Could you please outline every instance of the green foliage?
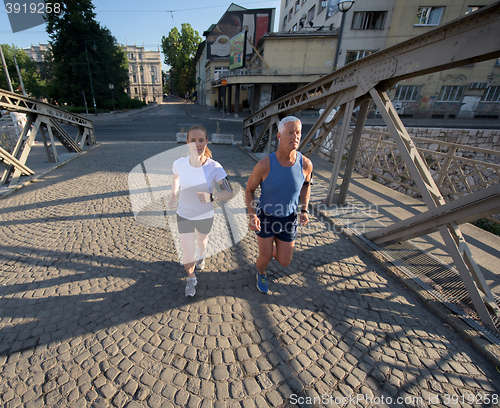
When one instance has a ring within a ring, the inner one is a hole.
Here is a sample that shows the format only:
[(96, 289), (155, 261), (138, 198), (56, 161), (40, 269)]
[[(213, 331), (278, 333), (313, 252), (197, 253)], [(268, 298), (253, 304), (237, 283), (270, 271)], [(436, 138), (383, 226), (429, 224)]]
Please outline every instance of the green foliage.
[(500, 236), (500, 225), (494, 222), (487, 219), (480, 219), (471, 223), (476, 226), (493, 234)]
[(162, 48), (165, 58), (164, 62), (170, 66), (174, 89), (183, 95), (194, 90), (196, 84), (195, 71), (192, 66), (192, 62), (201, 41), (199, 33), (192, 28), (188, 23), (181, 24), (181, 33), (175, 26), (170, 32), (168, 37), (162, 36)]
[[(14, 92), (18, 93), (22, 93), (19, 77), (15, 66), (14, 57), (16, 58), (26, 92), (28, 96), (39, 97), (43, 92), (44, 83), (37, 71), (37, 64), (31, 60), (27, 53), (13, 45), (11, 46), (4, 44), (1, 45), (5, 59), (11, 82)], [(3, 68), (0, 73), (0, 89), (10, 90)]]
[(82, 0), (77, 2), (70, 0), (60, 0), (62, 13), (58, 14), (50, 14), (46, 17), (47, 23), (47, 31), (51, 38), (52, 54), (52, 87), (49, 94), (49, 99), (62, 104), (66, 103), (74, 106), (83, 106), (81, 91), (85, 91), (89, 110), (93, 110), (92, 93), (92, 86), (97, 106), (104, 106), (110, 98), (109, 84), (114, 84), (114, 92), (118, 95), (124, 93), (128, 80), (128, 62), (124, 47), (117, 44), (109, 29), (103, 27), (95, 19), (94, 6), (91, 0)]

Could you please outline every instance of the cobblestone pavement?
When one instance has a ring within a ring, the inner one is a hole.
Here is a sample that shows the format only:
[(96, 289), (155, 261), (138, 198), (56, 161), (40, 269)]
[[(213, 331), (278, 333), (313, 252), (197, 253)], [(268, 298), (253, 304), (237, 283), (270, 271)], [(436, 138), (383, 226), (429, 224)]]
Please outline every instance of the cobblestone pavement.
[[(234, 246), (207, 259), (206, 271), (198, 274), (198, 293), (193, 299), (184, 297), (185, 273), (178, 260), (170, 230), (145, 226), (134, 219), (128, 187), (128, 173), (138, 164), (160, 152), (175, 147), (171, 142), (142, 144), (109, 144), (93, 149), (0, 201), (1, 226), (0, 283), (0, 400), (3, 407), (220, 407), (253, 407), (326, 406), (330, 407), (417, 406), (499, 406), (500, 374), (494, 365), (439, 319), (344, 236), (334, 232), (320, 219), (312, 217), (311, 226), (300, 231), (292, 264), (286, 269), (273, 262), (270, 268), (272, 294), (260, 294), (255, 286), (256, 237), (250, 233)], [(237, 146), (212, 146), (215, 159), (223, 164), (237, 190), (242, 189), (255, 162)]]

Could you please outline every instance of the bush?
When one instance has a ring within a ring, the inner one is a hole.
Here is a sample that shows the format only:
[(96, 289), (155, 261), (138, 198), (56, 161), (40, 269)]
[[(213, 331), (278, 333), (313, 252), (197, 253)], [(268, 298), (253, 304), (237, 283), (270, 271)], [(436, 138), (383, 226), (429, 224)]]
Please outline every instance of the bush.
[(472, 223), (472, 224), (480, 228), (496, 235), (500, 236), (500, 225), (494, 222), (490, 221), (486, 219), (480, 219), (478, 220)]
[[(124, 96), (117, 98), (118, 100), (115, 99), (115, 110), (134, 109), (140, 109), (145, 106), (147, 106), (147, 104), (139, 100), (129, 98), (125, 93)], [(86, 108), (83, 106), (61, 106), (61, 109), (71, 113), (78, 114), (86, 114)], [(108, 113), (113, 110), (113, 104), (111, 98), (105, 102), (103, 107), (98, 107), (97, 110), (98, 114), (101, 113)], [(89, 105), (87, 109), (89, 114), (95, 114), (95, 110), (94, 107)]]

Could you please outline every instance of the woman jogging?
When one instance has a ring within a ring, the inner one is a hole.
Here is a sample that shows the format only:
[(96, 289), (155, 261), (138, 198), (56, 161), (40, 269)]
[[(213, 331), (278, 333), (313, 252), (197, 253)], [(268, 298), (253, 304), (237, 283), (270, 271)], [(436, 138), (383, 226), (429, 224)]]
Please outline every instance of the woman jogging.
[[(211, 158), (211, 151), (207, 148), (208, 139), (206, 129), (202, 126), (196, 125), (189, 128), (187, 135), (187, 143), (189, 147), (189, 155), (176, 160), (173, 164), (173, 172), (172, 193), (169, 205), (170, 210), (175, 207), (177, 193), (180, 189), (178, 206), (176, 211), (178, 228), (183, 254), (183, 264), (188, 275), (185, 296), (195, 296), (197, 282), (194, 270), (203, 270), (205, 263), (204, 255), (213, 222), (214, 212), (213, 202), (230, 200), (233, 196), (233, 191), (227, 179), (227, 175), (222, 166)], [(220, 186), (220, 191), (215, 191), (215, 184)], [(195, 243), (198, 247), (195, 259)]]

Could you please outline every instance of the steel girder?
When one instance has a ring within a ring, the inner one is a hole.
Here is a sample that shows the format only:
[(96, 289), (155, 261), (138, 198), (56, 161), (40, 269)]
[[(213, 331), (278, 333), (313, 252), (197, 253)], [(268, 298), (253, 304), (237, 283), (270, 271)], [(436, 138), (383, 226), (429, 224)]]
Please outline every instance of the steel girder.
[[(341, 132), (333, 148), (334, 163), (326, 201), (327, 205), (344, 205), (356, 154), (368, 109), (369, 100), (373, 100), (381, 113), (415, 182), (429, 211), (423, 216), (427, 222), (417, 222), (412, 219), (403, 221), (394, 227), (398, 234), (389, 230), (392, 226), (370, 233), (369, 237), (376, 242), (392, 239), (403, 240), (429, 233), (428, 222), (432, 222), (441, 235), (479, 315), (484, 324), (496, 329), (489, 310), (499, 315), (499, 309), (487, 284), (484, 279), (458, 226), (458, 222), (450, 214), (457, 215), (455, 207), (447, 205), (433, 179), (426, 163), (419, 154), (386, 93), (388, 89), (401, 80), (500, 57), (500, 1), (474, 13), (457, 19), (424, 34), (349, 64), (269, 104), (244, 121), (243, 132), (243, 142), (256, 150), (262, 139), (257, 140), (253, 135), (257, 126), (264, 126), (260, 134), (264, 135), (280, 118), (302, 110), (324, 105), (325, 109), (299, 147), (306, 155), (312, 154), (335, 126), (342, 120)], [(477, 193), (472, 194), (471, 201), (460, 212), (460, 220), (470, 220), (473, 214), (500, 211), (497, 191), (484, 207), (485, 203)], [(346, 141), (349, 136), (353, 137), (341, 186), (338, 182)], [(353, 134), (349, 134), (353, 109), (360, 105), (360, 110)], [(331, 121), (326, 123), (326, 119), (335, 107), (340, 107)], [(313, 139), (319, 129), (319, 138)]]
[[(27, 114), (27, 121), (13, 150), (8, 156), (0, 150), (0, 159), (5, 168), (1, 180), (1, 184), (16, 183), (22, 174), (34, 174), (25, 164), (39, 130), (41, 131), (43, 141), (48, 161), (53, 162), (59, 161), (55, 144), (56, 138), (69, 152), (80, 152), (86, 144), (96, 144), (95, 136), (92, 121), (78, 115), (72, 114), (52, 105), (21, 95), (2, 90), (0, 90), (0, 109)], [(78, 131), (75, 140), (63, 130), (60, 123), (66, 124), (77, 127)], [(49, 139), (45, 136), (47, 131)]]

